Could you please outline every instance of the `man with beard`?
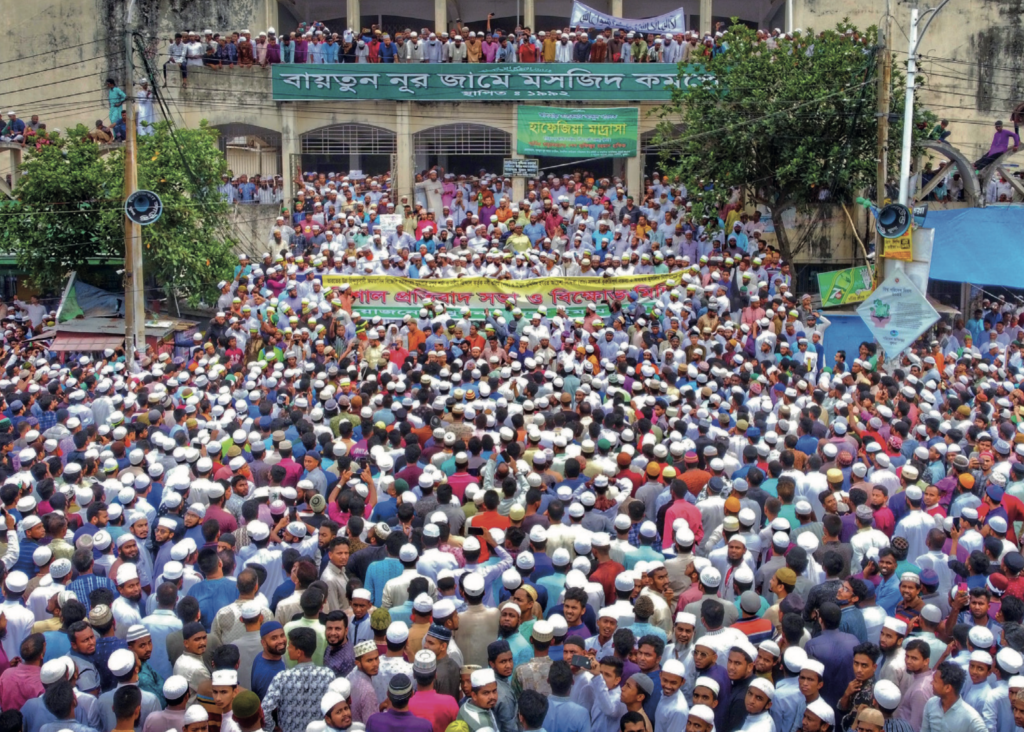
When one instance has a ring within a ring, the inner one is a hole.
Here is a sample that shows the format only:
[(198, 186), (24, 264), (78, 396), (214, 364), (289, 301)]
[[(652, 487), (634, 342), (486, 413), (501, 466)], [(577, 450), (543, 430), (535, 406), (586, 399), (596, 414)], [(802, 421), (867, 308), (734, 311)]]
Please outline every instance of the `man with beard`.
[(148, 575), (149, 567), (140, 561), (139, 539), (132, 533), (124, 533), (117, 538), (115, 544), (118, 558), (112, 564), (107, 576), (116, 578), (119, 568), (125, 564), (135, 565), (139, 578), (140, 586), (144, 591), (148, 592), (152, 586), (152, 578)]
[[(469, 699), (461, 708), (456, 721), (465, 722), (470, 732), (475, 732), (486, 727), (499, 732), (506, 732), (506, 728), (501, 727), (497, 724), (493, 711), (498, 701), (498, 683), (495, 672), (492, 668), (475, 670), (471, 673), (469, 682), (470, 688)], [(511, 668), (511, 653), (507, 652), (508, 657), (507, 664)], [(504, 643), (502, 640), (494, 643)]]
[(879, 646), (882, 654), (882, 663), (877, 676), (878, 680), (884, 679), (894, 682), (900, 689), (901, 694), (905, 695), (909, 687), (911, 678), (907, 671), (905, 663), (905, 652), (902, 646), (908, 630), (906, 623), (895, 618), (887, 617), (881, 630)]
[(251, 688), (262, 700), (265, 696), (274, 677), (286, 668), (283, 659), (287, 646), (287, 641), (282, 625), (277, 620), (262, 623), (259, 629), (263, 652), (254, 658), (251, 671)]
[(329, 690), (322, 698), (320, 702), (320, 709), (328, 732), (347, 732), (352, 724), (352, 713), (349, 701), (351, 694), (351, 685), (344, 677), (331, 682)]
[(340, 677), (346, 676), (355, 666), (353, 647), (348, 638), (348, 616), (343, 610), (333, 610), (326, 615), (325, 630), (327, 645), (324, 655), (324, 665), (333, 670)]
[(533, 649), (519, 631), (521, 616), (521, 610), (514, 602), (510, 602), (501, 607), (499, 619), (498, 638), (506, 640), (513, 657), (513, 665), (517, 667), (529, 662), (533, 657)]
[(153, 535), (153, 541), (155, 553), (155, 558), (153, 564), (153, 576), (158, 577), (163, 573), (164, 565), (172, 560), (171, 553), (173, 546), (173, 539), (179, 526), (175, 519), (168, 516), (163, 516), (158, 519)]
[(256, 657), (262, 653), (263, 647), (260, 631), (261, 622), (263, 618), (260, 605), (256, 600), (248, 600), (241, 605), (239, 612), (239, 618), (243, 631), (230, 642), (239, 651), (239, 686), (248, 689), (252, 689), (251, 676), (252, 670)]
[(125, 640), (130, 626), (142, 623), (140, 604), (142, 596), (142, 588), (137, 569), (134, 564), (127, 563), (120, 566), (115, 577), (120, 597), (116, 598), (110, 607), (116, 622), (116, 636)]
[(138, 674), (138, 686), (145, 691), (149, 692), (159, 699), (162, 695), (164, 680), (148, 663), (153, 651), (153, 644), (151, 635), (148, 629), (142, 625), (134, 625), (128, 628), (126, 639), (129, 648), (135, 655), (138, 660), (139, 667)]
[(756, 656), (756, 650), (751, 646), (735, 646), (730, 649), (727, 659), (726, 671), (731, 684), (731, 692), (726, 710), (724, 730), (737, 730), (741, 728), (746, 720), (748, 714), (746, 702), (747, 690), (754, 678), (754, 660)]
[(714, 636), (709, 636), (695, 641), (693, 655), (694, 666), (696, 677), (689, 686), (695, 687), (697, 679), (704, 677), (711, 678), (719, 687), (718, 702), (715, 708), (716, 728), (724, 729), (726, 714), (730, 698), (731, 682), (726, 669), (718, 664), (718, 653), (713, 641)]

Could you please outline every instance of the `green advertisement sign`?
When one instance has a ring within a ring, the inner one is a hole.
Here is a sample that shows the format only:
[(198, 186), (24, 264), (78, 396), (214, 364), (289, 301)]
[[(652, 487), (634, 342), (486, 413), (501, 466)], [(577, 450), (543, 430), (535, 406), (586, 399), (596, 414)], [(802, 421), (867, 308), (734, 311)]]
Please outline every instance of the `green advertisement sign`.
[(455, 64), (277, 64), (272, 66), (272, 87), (274, 101), (378, 100), (443, 101), (524, 101), (528, 100), (575, 101), (667, 101), (670, 97), (670, 87), (697, 85), (708, 77), (702, 66), (690, 65), (680, 68), (672, 64)]
[(817, 274), (822, 307), (835, 307), (864, 301), (873, 289), (873, 272), (870, 266), (863, 266)]
[(518, 111), (517, 140), (517, 153), (521, 155), (606, 158), (604, 157), (633, 157), (637, 155), (639, 120), (639, 110), (635, 108), (599, 108), (587, 109), (532, 106), (519, 106)]

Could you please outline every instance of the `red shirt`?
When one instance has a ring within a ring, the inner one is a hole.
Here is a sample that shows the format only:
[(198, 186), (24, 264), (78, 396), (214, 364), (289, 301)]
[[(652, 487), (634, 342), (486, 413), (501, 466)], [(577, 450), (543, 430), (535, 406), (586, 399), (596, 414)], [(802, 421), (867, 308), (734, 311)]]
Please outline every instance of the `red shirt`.
[[(481, 527), (486, 531), (493, 528), (497, 528), (503, 531), (507, 530), (511, 523), (509, 517), (500, 515), (495, 511), (485, 511), (472, 516), (472, 527)], [(479, 561), (481, 563), (485, 562), (489, 557), (488, 546), (485, 541), (480, 540), (481, 550)]]
[(884, 506), (874, 511), (874, 527), (891, 539), (895, 528), (895, 522), (894, 513), (886, 506)]
[(454, 722), (459, 712), (459, 706), (455, 699), (446, 694), (440, 694), (434, 690), (426, 691), (421, 690), (415, 693), (409, 703), (408, 710), (415, 716), (431, 723), (434, 732), (444, 732), (448, 725)]
[(0, 705), (6, 710), (20, 709), (26, 701), (41, 695), (45, 690), (40, 680), (40, 666), (21, 663), (17, 666), (5, 670), (0, 676)]
[(605, 595), (605, 603), (609, 605), (616, 601), (615, 582), (615, 578), (621, 573), (625, 571), (624, 566), (619, 563), (612, 560), (607, 561), (599, 564), (591, 575), (589, 579), (602, 585)]
[(694, 505), (689, 503), (684, 499), (677, 499), (666, 511), (663, 535), (663, 548), (668, 548), (674, 544), (674, 534), (672, 528), (676, 519), (681, 518), (685, 519), (694, 535), (696, 545), (700, 544), (704, 536), (701, 511)]

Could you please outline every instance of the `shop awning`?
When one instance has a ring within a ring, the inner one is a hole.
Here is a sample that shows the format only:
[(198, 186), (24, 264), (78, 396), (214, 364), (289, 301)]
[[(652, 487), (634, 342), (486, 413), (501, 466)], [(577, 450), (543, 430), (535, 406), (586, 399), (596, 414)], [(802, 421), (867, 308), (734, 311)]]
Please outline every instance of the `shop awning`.
[(115, 349), (124, 346), (124, 335), (118, 336), (103, 334), (58, 333), (49, 347), (49, 350), (57, 352), (88, 352), (101, 351), (108, 348)]
[(978, 285), (1020, 287), (1024, 281), (1024, 259), (1021, 255), (1021, 243), (1024, 230), (1024, 206), (993, 206), (985, 208), (968, 208), (928, 212), (924, 226), (934, 229), (934, 243), (930, 277), (934, 279)]

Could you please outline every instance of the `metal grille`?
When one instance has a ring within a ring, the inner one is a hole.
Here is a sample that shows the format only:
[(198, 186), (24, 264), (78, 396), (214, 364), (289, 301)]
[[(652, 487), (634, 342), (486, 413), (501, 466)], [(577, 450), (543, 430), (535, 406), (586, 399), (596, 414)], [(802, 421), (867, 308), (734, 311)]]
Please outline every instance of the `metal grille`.
[(396, 152), (396, 136), (394, 132), (375, 126), (353, 123), (324, 127), (304, 134), (301, 138), (302, 154), (325, 155), (374, 154), (391, 154)]
[(494, 127), (474, 124), (454, 124), (434, 127), (414, 134), (414, 151), (418, 155), (511, 155), (511, 139), (510, 134)]

